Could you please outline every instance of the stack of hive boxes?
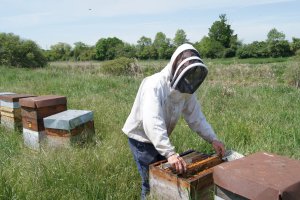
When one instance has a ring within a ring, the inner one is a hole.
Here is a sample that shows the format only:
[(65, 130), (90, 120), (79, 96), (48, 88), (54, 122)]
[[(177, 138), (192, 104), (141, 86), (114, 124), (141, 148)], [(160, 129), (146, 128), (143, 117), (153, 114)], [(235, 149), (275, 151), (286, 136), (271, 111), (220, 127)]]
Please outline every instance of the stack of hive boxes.
[(25, 145), (33, 149), (40, 149), (40, 144), (45, 138), (45, 129), (43, 121), (43, 118), (47, 117), (60, 112), (67, 110), (67, 101), (66, 97), (62, 96), (50, 95), (45, 96), (32, 97), (20, 100), (22, 118), (23, 126), (23, 133), (24, 141)]
[(24, 98), (33, 97), (33, 95), (21, 94), (5, 94), (7, 95), (2, 95), (0, 96), (1, 104), (0, 113), (1, 111), (1, 124), (6, 127), (14, 130), (21, 129), (22, 125), (21, 112), (19, 101), (20, 100)]
[(89, 142), (91, 142), (94, 135), (94, 129), (93, 112), (84, 110), (69, 110), (44, 118), (44, 123), (46, 131), (47, 139), (47, 146), (54, 147), (68, 147), (74, 144), (80, 145)]
[(66, 97), (53, 95), (39, 96), (16, 94), (7, 92), (5, 93), (0, 93), (0, 118), (1, 124), (11, 129), (23, 129), (23, 136), (25, 145), (33, 149), (38, 150), (43, 143), (50, 147), (62, 147), (69, 146), (72, 144), (81, 144), (93, 141), (93, 137), (95, 133), (93, 117), (93, 112), (85, 110), (67, 110), (67, 101)]
[[(2, 92), (1, 91), (0, 96), (7, 95), (14, 94), (16, 93), (6, 92)], [(0, 101), (0, 124), (1, 122), (1, 99)]]

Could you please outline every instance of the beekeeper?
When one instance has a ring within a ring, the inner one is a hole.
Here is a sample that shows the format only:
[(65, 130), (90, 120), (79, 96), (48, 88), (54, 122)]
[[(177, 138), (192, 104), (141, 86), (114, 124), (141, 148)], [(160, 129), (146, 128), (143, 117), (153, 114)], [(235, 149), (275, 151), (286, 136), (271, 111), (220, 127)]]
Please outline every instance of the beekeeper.
[(171, 143), (169, 137), (182, 113), (189, 127), (200, 135), (204, 139), (211, 144), (218, 154), (224, 155), (225, 149), (223, 143), (219, 141), (211, 126), (206, 119), (197, 100), (195, 92), (204, 80), (208, 72), (207, 68), (201, 59), (196, 49), (191, 44), (183, 44), (177, 48), (166, 67), (160, 72), (145, 78), (141, 83), (130, 114), (128, 117), (122, 130), (129, 137), (129, 144), (138, 168), (138, 170), (142, 178), (142, 200), (150, 190), (148, 178), (150, 164), (166, 158), (178, 173), (183, 173), (186, 169), (186, 163), (175, 151), (174, 147)]

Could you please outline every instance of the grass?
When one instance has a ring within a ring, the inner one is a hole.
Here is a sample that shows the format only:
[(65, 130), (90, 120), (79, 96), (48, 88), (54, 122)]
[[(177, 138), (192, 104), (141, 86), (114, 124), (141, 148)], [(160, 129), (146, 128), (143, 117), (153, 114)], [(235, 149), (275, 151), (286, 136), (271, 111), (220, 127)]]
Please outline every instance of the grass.
[[(127, 143), (127, 139), (121, 129), (129, 113), (142, 77), (135, 78), (123, 76), (116, 77), (104, 76), (100, 71), (101, 63), (96, 62), (86, 63), (51, 63), (48, 67), (41, 69), (24, 69), (1, 66), (0, 91), (6, 91), (39, 95), (54, 94), (68, 96), (68, 109), (85, 109), (94, 111), (97, 145), (84, 148), (63, 149), (57, 150), (45, 149), (40, 152), (35, 152), (24, 147), (21, 133), (10, 131), (0, 126), (0, 199), (129, 199), (139, 199), (140, 191), (140, 178)], [(225, 143), (227, 147), (238, 151), (244, 154), (248, 154), (260, 151), (265, 151), (290, 157), (296, 159), (300, 159), (300, 112), (299, 108), (300, 100), (300, 90), (286, 84), (285, 77), (286, 70), (291, 65), (299, 67), (300, 60), (285, 59), (272, 62), (260, 60), (260, 61), (249, 60), (249, 62), (236, 60), (207, 60), (207, 64), (210, 70), (208, 78), (197, 92), (204, 113), (218, 135)], [(187, 127), (186, 123), (181, 119), (170, 138), (179, 153), (191, 149), (209, 153), (213, 152), (211, 146), (201, 139)], [(139, 65), (146, 69), (146, 73), (159, 71), (168, 61), (139, 61)]]

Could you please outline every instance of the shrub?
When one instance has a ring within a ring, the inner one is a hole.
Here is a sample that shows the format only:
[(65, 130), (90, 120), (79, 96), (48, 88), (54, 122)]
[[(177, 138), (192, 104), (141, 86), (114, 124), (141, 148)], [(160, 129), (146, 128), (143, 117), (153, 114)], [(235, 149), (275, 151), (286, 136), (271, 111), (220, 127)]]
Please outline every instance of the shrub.
[(134, 59), (127, 58), (123, 57), (112, 60), (108, 61), (106, 61), (101, 67), (101, 71), (106, 74), (119, 76), (124, 75), (137, 75), (141, 73), (140, 67), (137, 64), (136, 60)]
[(204, 36), (200, 42), (195, 44), (196, 49), (199, 51), (201, 56), (209, 58), (221, 58), (223, 55), (224, 48), (221, 43), (210, 38), (205, 36), (205, 38)]
[(288, 84), (292, 86), (294, 86), (298, 88), (300, 88), (300, 68), (299, 63), (295, 62), (296, 63), (293, 63), (286, 68), (285, 77), (285, 79), (287, 83)]
[(268, 43), (261, 41), (263, 42), (254, 41), (256, 42), (250, 43), (252, 44), (245, 45), (238, 49), (237, 54), (238, 57), (241, 58), (262, 58), (269, 57), (268, 49), (267, 44)]
[(235, 57), (236, 53), (236, 50), (231, 48), (226, 48), (224, 51), (223, 57), (226, 58)]
[(299, 49), (300, 51), (300, 38), (294, 38), (293, 36), (291, 46), (291, 50), (296, 54)]
[(272, 41), (268, 43), (268, 47), (269, 55), (272, 57), (283, 57), (290, 56), (292, 53), (290, 49), (290, 46), (288, 41), (286, 40), (282, 40), (280, 41)]
[(295, 54), (297, 57), (300, 57), (300, 49), (296, 51)]

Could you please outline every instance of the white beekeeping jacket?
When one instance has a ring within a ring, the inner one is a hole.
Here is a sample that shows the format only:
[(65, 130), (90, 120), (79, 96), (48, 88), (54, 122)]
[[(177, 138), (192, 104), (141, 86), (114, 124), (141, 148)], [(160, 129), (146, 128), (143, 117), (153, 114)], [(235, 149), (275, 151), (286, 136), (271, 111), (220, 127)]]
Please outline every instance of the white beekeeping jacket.
[[(184, 51), (189, 49), (196, 51), (192, 45), (186, 44), (182, 44), (174, 53), (170, 61), (162, 71), (151, 76), (145, 78), (142, 82), (140, 86), (130, 114), (127, 119), (122, 130), (127, 136), (141, 142), (152, 143), (159, 153), (167, 158), (175, 153), (175, 150), (170, 141), (169, 136), (172, 132), (181, 115), (181, 113), (191, 129), (198, 133), (202, 138), (211, 143), (217, 137), (211, 126), (207, 121), (196, 98), (195, 94), (182, 93), (174, 89), (175, 86), (171, 87), (172, 77), (172, 67), (177, 56)], [(205, 67), (207, 67), (203, 64), (201, 65)]]

